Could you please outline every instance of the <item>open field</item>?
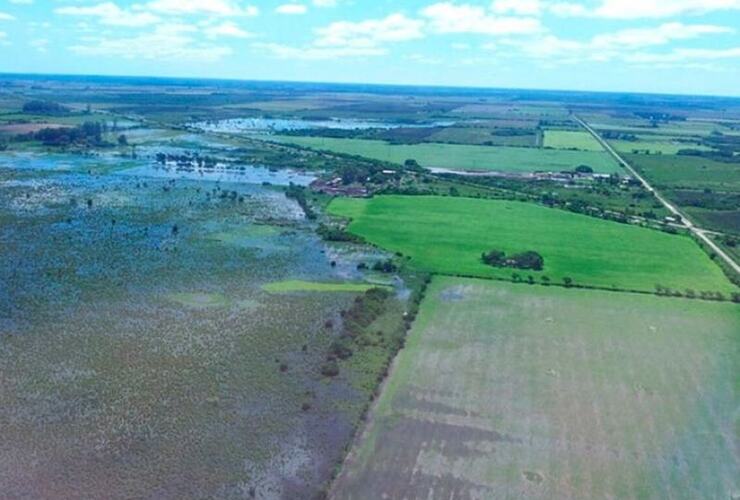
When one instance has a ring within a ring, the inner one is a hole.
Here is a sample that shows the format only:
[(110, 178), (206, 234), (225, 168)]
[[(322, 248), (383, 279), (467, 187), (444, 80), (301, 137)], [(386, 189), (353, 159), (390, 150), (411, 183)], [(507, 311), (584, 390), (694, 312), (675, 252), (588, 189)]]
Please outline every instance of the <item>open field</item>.
[(445, 127), (438, 130), (430, 135), (426, 142), (448, 143), (455, 143), (477, 145), (514, 146), (527, 147), (535, 147), (537, 142), (537, 135), (534, 129), (526, 133), (511, 134), (491, 128), (470, 126), (468, 127)]
[(396, 498), (563, 498), (584, 499), (607, 498), (734, 498), (740, 487), (740, 460), (737, 453), (739, 392), (736, 375), (740, 369), (740, 317), (737, 306), (618, 293), (570, 290), (437, 276), (430, 287), (418, 317), (370, 419), (364, 435), (350, 455), (330, 497), (337, 499)]
[(645, 155), (631, 155), (626, 155), (625, 159), (641, 172), (658, 187), (705, 189), (706, 188), (727, 191), (740, 191), (740, 163), (732, 163), (720, 162), (706, 158), (691, 156)]
[(653, 291), (658, 284), (682, 291), (686, 289), (727, 292), (734, 289), (722, 272), (690, 238), (593, 218), (532, 204), (516, 202), (445, 197), (377, 196), (371, 199), (336, 199), (328, 206), (331, 214), (352, 219), (348, 230), (386, 249), (409, 256), (413, 264), (432, 272), (473, 276), (510, 278), (516, 270), (487, 266), (480, 260), (481, 253), (496, 249), (511, 253), (533, 250), (544, 256), (544, 270), (540, 272), (520, 271), (520, 275), (547, 276), (554, 283), (562, 283), (565, 277), (571, 278), (576, 284)]
[(543, 146), (547, 148), (562, 149), (570, 150), (573, 149), (585, 151), (592, 151), (599, 152), (604, 151), (603, 147), (594, 139), (592, 135), (584, 131), (554, 130), (544, 130), (544, 137)]
[(682, 150), (690, 149), (704, 151), (708, 151), (712, 149), (696, 142), (686, 142), (686, 140), (680, 141), (675, 138), (657, 139), (652, 138), (649, 136), (643, 135), (638, 137), (638, 141), (612, 140), (608, 140), (609, 144), (617, 151), (621, 153), (629, 153), (657, 155), (674, 155)]
[(407, 159), (415, 159), (421, 166), (461, 170), (495, 171), (524, 173), (539, 171), (556, 171), (571, 170), (580, 165), (590, 165), (597, 173), (621, 173), (621, 169), (606, 152), (551, 150), (532, 148), (427, 143), (410, 145), (396, 145), (381, 141), (358, 139), (343, 139), (320, 137), (282, 136), (267, 136), (269, 140), (315, 149), (360, 156), (402, 165)]

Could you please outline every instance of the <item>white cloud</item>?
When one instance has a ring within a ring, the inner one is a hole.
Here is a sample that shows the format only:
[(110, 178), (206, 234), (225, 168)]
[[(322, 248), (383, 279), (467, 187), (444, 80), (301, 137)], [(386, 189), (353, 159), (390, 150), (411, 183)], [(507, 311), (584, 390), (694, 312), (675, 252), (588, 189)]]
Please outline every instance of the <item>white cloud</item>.
[(16, 18), (8, 13), (0, 12), (0, 20), (15, 20)]
[(164, 63), (171, 61), (215, 62), (232, 53), (231, 48), (216, 45), (200, 43), (191, 35), (198, 30), (194, 26), (182, 24), (163, 24), (157, 26), (153, 32), (130, 37), (114, 38), (88, 37), (84, 39), (82, 44), (73, 45), (68, 49), (77, 54), (87, 56), (95, 56), (118, 57), (128, 59), (139, 59), (160, 61)]
[(315, 60), (339, 58), (344, 57), (368, 57), (386, 55), (385, 44), (406, 41), (422, 38), (424, 23), (419, 20), (411, 19), (402, 14), (396, 13), (381, 19), (374, 19), (357, 22), (342, 21), (336, 22), (315, 30), (316, 38), (311, 45), (298, 47), (273, 43), (259, 43), (251, 45), (254, 49), (267, 51), (279, 58), (292, 59)]
[(292, 3), (284, 4), (277, 7), (275, 10), (277, 13), (287, 15), (300, 15), (305, 14), (308, 10), (306, 6), (302, 4)]
[(591, 8), (581, 3), (569, 2), (559, 2), (548, 5), (548, 9), (556, 15), (565, 16), (592, 17), (615, 19), (633, 19), (674, 17), (682, 15), (702, 14), (715, 11), (730, 10), (740, 10), (740, 0), (602, 0), (595, 7)]
[(663, 24), (653, 28), (645, 28), (627, 29), (612, 33), (597, 35), (591, 41), (591, 45), (596, 48), (602, 47), (615, 48), (632, 48), (666, 44), (674, 40), (681, 40), (690, 39), (709, 34), (733, 33), (732, 29), (727, 27), (714, 25), (687, 25), (677, 22)]
[[(664, 23), (666, 24), (650, 28), (628, 29), (597, 35), (588, 40), (563, 39), (550, 35), (528, 39), (503, 39), (499, 41), (510, 49), (500, 52), (501, 57), (527, 57), (545, 62), (550, 65), (565, 64), (578, 64), (588, 61), (596, 62), (619, 61), (634, 62), (634, 51), (659, 46), (667, 45), (676, 40), (688, 40), (706, 35), (730, 33), (735, 32), (731, 28), (713, 25), (688, 25), (680, 23)], [(691, 49), (675, 49), (679, 50), (693, 50)]]
[(548, 5), (548, 10), (557, 16), (566, 17), (575, 17), (588, 15), (588, 9), (584, 5), (570, 2), (556, 2)]
[(312, 4), (316, 7), (322, 8), (327, 7), (334, 7), (338, 4), (338, 0), (312, 0)]
[(32, 0), (9, 0), (9, 3), (19, 5), (29, 5), (34, 3), (34, 1)]
[(381, 47), (363, 47), (359, 46), (341, 47), (318, 47), (314, 46), (302, 47), (294, 47), (280, 44), (270, 43), (256, 43), (251, 46), (256, 50), (267, 51), (277, 57), (284, 59), (317, 60), (321, 60), (334, 59), (344, 57), (354, 57), (377, 56), (385, 55), (388, 51)]
[(666, 53), (644, 53), (644, 52), (627, 55), (624, 60), (634, 63), (682, 63), (695, 61), (696, 62), (740, 58), (740, 47), (734, 47), (722, 49), (698, 49), (678, 48)]
[(200, 14), (204, 15), (223, 16), (257, 16), (260, 10), (254, 6), (247, 6), (243, 7), (231, 0), (154, 0), (145, 4), (133, 6), (138, 10), (150, 10), (158, 13), (170, 15), (196, 15)]
[(112, 2), (108, 2), (90, 6), (70, 6), (58, 8), (54, 11), (58, 14), (63, 15), (97, 17), (102, 24), (120, 26), (129, 26), (131, 27), (151, 25), (160, 21), (158, 17), (148, 12), (134, 12), (122, 9)]
[(498, 14), (512, 14), (526, 16), (539, 16), (542, 12), (542, 2), (539, 0), (494, 0), (491, 7), (492, 11)]
[(397, 13), (389, 15), (385, 18), (355, 22), (342, 21), (333, 23), (325, 27), (315, 30), (318, 36), (315, 45), (322, 47), (375, 47), (387, 42), (399, 42), (422, 38), (424, 36), (422, 31), (423, 22), (409, 18), (402, 14)]
[(232, 22), (227, 21), (220, 24), (204, 27), (203, 32), (209, 37), (214, 38), (221, 37), (244, 38), (254, 37), (253, 33), (244, 30)]
[(438, 33), (458, 33), (496, 35), (529, 34), (540, 32), (543, 28), (537, 18), (527, 17), (494, 16), (482, 7), (465, 4), (455, 4), (448, 2), (434, 4), (422, 9), (421, 14), (429, 20), (432, 30)]

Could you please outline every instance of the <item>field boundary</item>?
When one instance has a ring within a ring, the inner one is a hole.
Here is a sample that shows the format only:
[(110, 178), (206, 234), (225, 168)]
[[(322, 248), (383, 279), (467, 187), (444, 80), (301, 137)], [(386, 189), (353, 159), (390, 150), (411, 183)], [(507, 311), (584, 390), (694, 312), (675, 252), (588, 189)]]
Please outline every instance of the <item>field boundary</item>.
[(729, 254), (724, 251), (707, 236), (706, 230), (698, 226), (674, 205), (665, 198), (641, 175), (637, 171), (632, 165), (622, 158), (620, 154), (615, 151), (607, 141), (583, 120), (574, 114), (573, 118), (577, 122), (586, 130), (613, 156), (615, 160), (636, 178), (637, 178), (647, 191), (654, 195), (657, 200), (668, 210), (675, 215), (679, 217), (685, 227), (694, 235), (702, 241), (726, 262), (735, 273), (740, 277), (740, 267)]

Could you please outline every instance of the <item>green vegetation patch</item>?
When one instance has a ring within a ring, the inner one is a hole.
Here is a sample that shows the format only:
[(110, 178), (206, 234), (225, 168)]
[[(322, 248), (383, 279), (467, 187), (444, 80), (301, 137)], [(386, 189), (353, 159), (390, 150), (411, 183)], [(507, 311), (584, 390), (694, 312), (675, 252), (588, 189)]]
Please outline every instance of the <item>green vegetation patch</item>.
[(662, 138), (660, 136), (652, 137), (645, 135), (639, 135), (635, 141), (619, 140), (609, 140), (609, 144), (616, 150), (621, 153), (625, 153), (659, 155), (676, 155), (679, 151), (688, 149), (704, 151), (710, 151), (713, 149), (695, 142), (687, 141), (684, 139), (678, 140), (669, 136)]
[(520, 202), (449, 197), (419, 196), (379, 196), (369, 199), (336, 199), (328, 206), (331, 214), (352, 219), (347, 230), (379, 246), (410, 257), (415, 264), (427, 271), (446, 274), (511, 279), (512, 269), (492, 268), (481, 261), (481, 254), (494, 248), (510, 254), (536, 250), (544, 259), (544, 271), (519, 271), (523, 280), (530, 274), (539, 282), (546, 276), (551, 283), (562, 283), (569, 277), (576, 284), (653, 291), (658, 284), (677, 290), (692, 289), (696, 291), (730, 291), (734, 290), (721, 271), (689, 237), (670, 234)]
[(382, 285), (366, 283), (342, 283), (320, 282), (314, 282), (298, 280), (287, 280), (277, 282), (269, 283), (262, 286), (263, 290), (272, 293), (309, 292), (364, 292), (373, 288), (376, 288)]
[(460, 127), (443, 127), (430, 135), (428, 142), (435, 142), (483, 145), (510, 146), (532, 147), (536, 146), (537, 140), (537, 135), (534, 129), (514, 128)]
[(370, 424), (335, 485), (336, 498), (424, 498), (429, 491), (453, 491), (461, 498), (728, 498), (740, 488), (736, 455), (738, 391), (736, 376), (740, 367), (740, 319), (735, 305), (641, 296), (632, 294), (536, 287), (437, 276), (428, 289), (417, 318), (370, 419)]
[(318, 150), (324, 150), (342, 154), (355, 155), (396, 164), (402, 164), (409, 159), (414, 159), (423, 167), (463, 170), (514, 172), (556, 171), (571, 170), (580, 165), (588, 165), (597, 173), (619, 173), (621, 169), (606, 152), (554, 150), (520, 147), (425, 143), (409, 145), (373, 140), (297, 136), (269, 136), (269, 140), (277, 141)]
[(571, 149), (600, 152), (603, 151), (603, 147), (594, 138), (590, 133), (583, 131), (553, 130), (544, 130), (543, 146), (549, 148), (571, 150)]
[(711, 159), (693, 156), (645, 155), (627, 155), (626, 160), (641, 171), (647, 177), (659, 186), (691, 188), (696, 189), (711, 189), (731, 191), (740, 191), (740, 163), (719, 162)]

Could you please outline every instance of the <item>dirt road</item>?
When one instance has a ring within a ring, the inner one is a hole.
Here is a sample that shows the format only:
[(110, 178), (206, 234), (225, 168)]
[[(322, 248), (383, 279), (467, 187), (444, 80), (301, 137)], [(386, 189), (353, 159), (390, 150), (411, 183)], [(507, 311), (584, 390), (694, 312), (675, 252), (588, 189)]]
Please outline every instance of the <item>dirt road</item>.
[(645, 189), (652, 193), (671, 213), (679, 217), (685, 228), (692, 232), (698, 238), (707, 245), (731, 267), (736, 273), (740, 274), (740, 266), (708, 236), (712, 232), (701, 228), (696, 225), (683, 213), (674, 205), (665, 198), (641, 175), (626, 161), (591, 127), (584, 121), (574, 114), (573, 118), (593, 136), (616, 160), (621, 165), (626, 169), (636, 178), (641, 182)]

